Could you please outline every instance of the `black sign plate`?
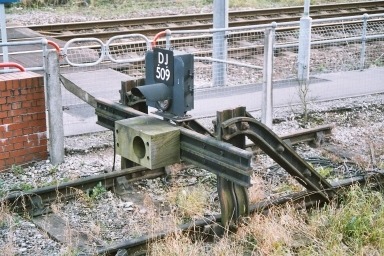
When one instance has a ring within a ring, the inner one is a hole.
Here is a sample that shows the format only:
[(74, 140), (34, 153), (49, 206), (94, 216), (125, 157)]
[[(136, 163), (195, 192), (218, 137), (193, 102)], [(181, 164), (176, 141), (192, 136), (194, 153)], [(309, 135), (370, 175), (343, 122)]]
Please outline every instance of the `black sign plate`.
[(173, 85), (174, 79), (174, 58), (173, 51), (159, 48), (154, 48), (154, 76), (155, 76), (154, 80), (159, 83), (163, 83), (170, 86)]

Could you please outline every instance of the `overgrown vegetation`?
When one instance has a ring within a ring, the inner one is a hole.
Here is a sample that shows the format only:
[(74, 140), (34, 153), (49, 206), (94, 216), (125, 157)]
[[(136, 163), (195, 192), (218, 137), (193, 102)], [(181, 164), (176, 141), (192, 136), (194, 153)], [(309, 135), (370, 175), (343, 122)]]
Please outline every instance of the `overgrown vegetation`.
[(255, 214), (251, 218), (249, 225), (240, 228), (236, 234), (227, 234), (217, 243), (208, 245), (202, 241), (193, 241), (189, 237), (176, 234), (156, 243), (151, 246), (151, 254), (162, 255), (272, 255), (384, 255), (384, 232), (382, 228), (384, 223), (384, 198), (382, 192), (374, 191), (354, 186), (345, 191), (341, 198), (324, 207), (309, 211), (297, 210), (290, 204), (273, 209), (268, 215)]
[(102, 185), (100, 181), (90, 192), (89, 195), (92, 200), (97, 200), (103, 197), (103, 196), (107, 191), (103, 185)]
[(12, 165), (11, 169), (11, 173), (12, 172), (16, 175), (21, 175), (25, 173), (25, 171), (23, 167), (19, 165)]
[(308, 122), (308, 115), (309, 113), (308, 106), (311, 100), (309, 97), (310, 97), (310, 86), (309, 88), (310, 81), (308, 81), (304, 79), (299, 79), (298, 82), (298, 94), (301, 104), (302, 109), (303, 121), (303, 122), (305, 126)]
[(201, 184), (196, 185), (198, 186), (182, 188), (178, 188), (168, 193), (169, 201), (176, 206), (176, 213), (180, 218), (185, 219), (191, 219), (194, 217), (200, 218), (204, 215), (204, 211), (209, 205), (209, 194), (207, 189)]

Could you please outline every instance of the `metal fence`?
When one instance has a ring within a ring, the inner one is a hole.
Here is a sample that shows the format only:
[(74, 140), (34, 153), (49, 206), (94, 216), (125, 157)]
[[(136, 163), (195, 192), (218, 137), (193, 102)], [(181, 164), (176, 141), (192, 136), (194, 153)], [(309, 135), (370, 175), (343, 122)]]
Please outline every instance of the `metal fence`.
[[(297, 64), (299, 40), (299, 22), (292, 22), (259, 26), (253, 26), (220, 30), (178, 31), (170, 31), (168, 38), (168, 43), (173, 49), (193, 53), (195, 57), (195, 83), (196, 95), (202, 95), (207, 91), (215, 93), (231, 90), (235, 93), (243, 88), (253, 86), (261, 86), (263, 81), (264, 63), (265, 31), (270, 28), (274, 34), (273, 59), (273, 83), (283, 81), (287, 84), (297, 84), (298, 76)], [(379, 15), (368, 15), (336, 19), (316, 20), (312, 22), (311, 39), (310, 72), (311, 76), (322, 73), (356, 70), (384, 65), (384, 14)], [(150, 47), (150, 40), (140, 35), (128, 35), (113, 38), (106, 42), (102, 42), (97, 39), (88, 39), (80, 44), (79, 40), (68, 43), (64, 50), (67, 62), (72, 65), (63, 68), (61, 72), (75, 72), (111, 68), (136, 78), (143, 77), (145, 67), (143, 62), (145, 53)], [(83, 103), (73, 96), (64, 101), (64, 105), (71, 106)], [(226, 52), (224, 61), (213, 56), (215, 52)], [(166, 38), (159, 38), (156, 43), (160, 47), (166, 47)], [(213, 40), (215, 35), (219, 34), (226, 43), (217, 45), (217, 39)], [(92, 84), (92, 77), (88, 77), (89, 81)], [(220, 81), (217, 77), (217, 72), (224, 72), (218, 75)]]
[[(48, 51), (48, 45), (53, 42), (43, 38), (41, 39), (26, 41), (22, 41), (4, 42), (0, 43), (0, 47), (2, 48), (3, 53), (1, 54), (0, 59), (3, 62), (14, 62), (20, 64), (18, 65), (22, 65), (25, 63), (19, 63), (24, 59), (21, 56), (24, 54), (28, 54), (33, 57), (34, 63), (32, 67), (25, 67), (26, 70), (31, 71), (45, 71), (45, 67), (44, 58)], [(17, 51), (20, 47), (27, 46), (35, 49), (22, 52)], [(0, 72), (9, 72), (15, 70), (10, 69), (10, 70), (5, 69)], [(10, 49), (16, 49), (13, 51), (8, 52), (9, 48)]]

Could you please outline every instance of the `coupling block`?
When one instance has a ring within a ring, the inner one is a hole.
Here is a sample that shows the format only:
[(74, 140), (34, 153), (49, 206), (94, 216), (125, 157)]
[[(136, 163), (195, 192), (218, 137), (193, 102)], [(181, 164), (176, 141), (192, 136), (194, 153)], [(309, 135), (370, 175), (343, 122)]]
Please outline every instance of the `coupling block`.
[(140, 165), (150, 169), (154, 169), (180, 162), (180, 130), (175, 126), (167, 122), (151, 116), (141, 116), (137, 117), (115, 121), (116, 153)]

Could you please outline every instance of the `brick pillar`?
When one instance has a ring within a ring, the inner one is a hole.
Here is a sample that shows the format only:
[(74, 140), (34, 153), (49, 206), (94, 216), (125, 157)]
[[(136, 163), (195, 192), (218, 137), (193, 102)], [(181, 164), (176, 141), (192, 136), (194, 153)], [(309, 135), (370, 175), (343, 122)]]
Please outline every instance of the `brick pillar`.
[(33, 162), (47, 159), (47, 134), (45, 105), (44, 82), (43, 76), (32, 72), (18, 72), (12, 73), (0, 74), (0, 171), (4, 171), (14, 165), (21, 165)]

